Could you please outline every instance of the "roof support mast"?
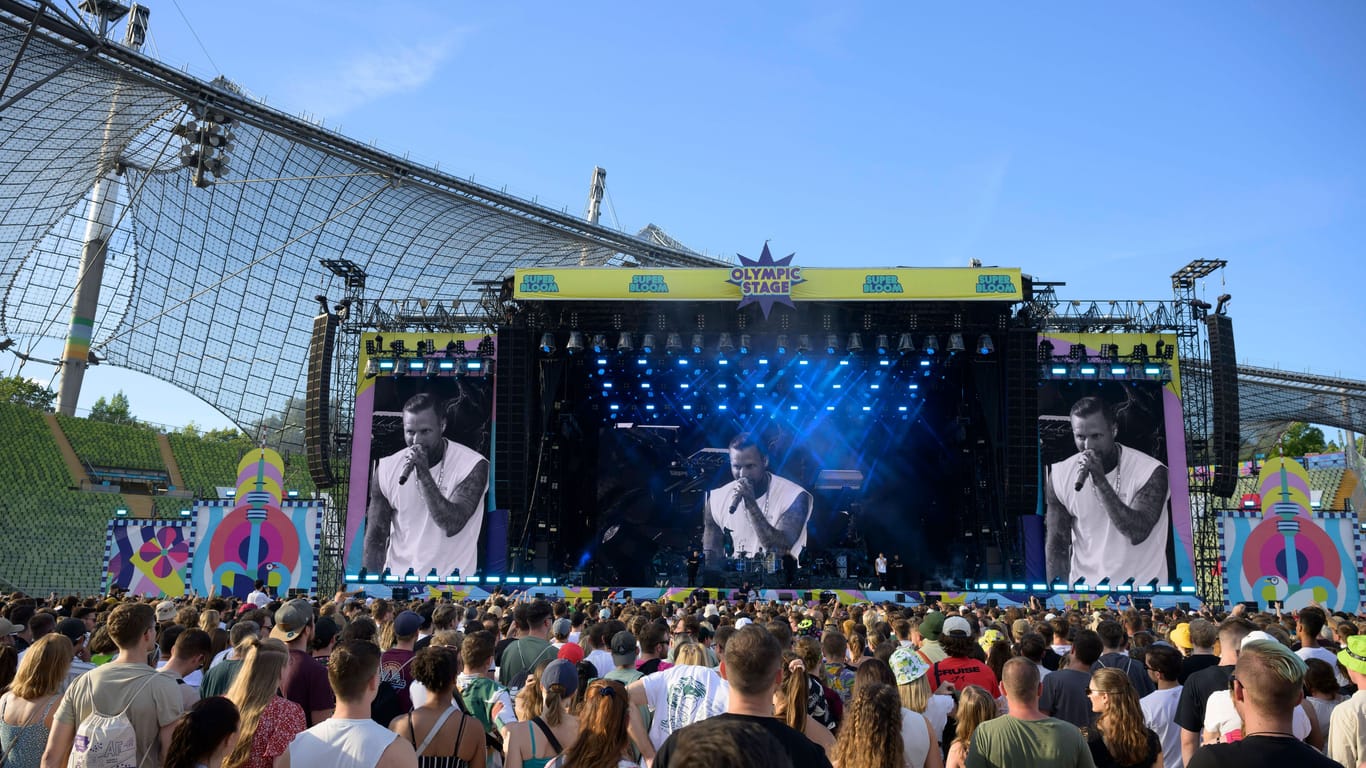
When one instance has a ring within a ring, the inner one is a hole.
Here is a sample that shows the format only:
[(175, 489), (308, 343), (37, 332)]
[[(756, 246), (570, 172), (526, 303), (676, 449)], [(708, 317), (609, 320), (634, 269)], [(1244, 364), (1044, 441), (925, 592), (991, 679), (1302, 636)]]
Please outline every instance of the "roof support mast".
[[(595, 166), (590, 184), (590, 191), (587, 204), (586, 219), (592, 225), (598, 225), (601, 213), (601, 204), (605, 194), (605, 182), (606, 172), (603, 168)], [(586, 246), (581, 249), (579, 266), (584, 267), (588, 266), (588, 250)]]

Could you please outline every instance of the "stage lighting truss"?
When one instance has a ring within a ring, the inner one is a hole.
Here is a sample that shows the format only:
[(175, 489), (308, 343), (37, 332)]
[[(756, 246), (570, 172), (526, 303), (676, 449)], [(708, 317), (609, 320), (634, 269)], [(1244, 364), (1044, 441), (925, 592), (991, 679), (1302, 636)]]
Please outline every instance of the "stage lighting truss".
[(400, 341), (396, 341), (387, 352), (368, 339), (366, 343), (367, 357), (364, 373), (367, 379), (380, 376), (401, 377), (451, 377), (484, 376), (492, 373), (495, 348), (491, 337), (485, 336), (472, 351), (465, 340), (451, 341), (442, 349), (430, 340), (418, 343), (418, 349), (410, 353)]
[(1043, 360), (1040, 353), (1040, 381), (1152, 381), (1165, 384), (1172, 380), (1171, 364), (1158, 361), (1137, 362), (1108, 359), (1102, 356), (1082, 356), (1078, 358), (1071, 354), (1065, 357), (1054, 357), (1050, 360)]

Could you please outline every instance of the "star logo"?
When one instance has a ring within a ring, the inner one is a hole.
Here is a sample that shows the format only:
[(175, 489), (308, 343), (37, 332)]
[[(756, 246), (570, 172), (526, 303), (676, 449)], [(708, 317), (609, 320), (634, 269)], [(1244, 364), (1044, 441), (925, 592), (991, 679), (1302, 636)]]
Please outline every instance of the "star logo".
[(756, 261), (737, 253), (742, 265), (732, 269), (727, 282), (740, 288), (742, 298), (737, 309), (757, 302), (766, 320), (774, 304), (780, 303), (794, 308), (791, 298), (791, 287), (806, 281), (801, 275), (802, 267), (790, 266), (795, 253), (775, 261), (766, 242), (760, 256)]

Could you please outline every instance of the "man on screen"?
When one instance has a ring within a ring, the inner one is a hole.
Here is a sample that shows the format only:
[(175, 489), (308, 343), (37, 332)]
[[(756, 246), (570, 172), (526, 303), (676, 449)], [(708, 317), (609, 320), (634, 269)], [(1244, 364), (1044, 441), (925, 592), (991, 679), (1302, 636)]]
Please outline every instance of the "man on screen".
[(709, 493), (706, 498), (703, 543), (705, 561), (709, 566), (723, 562), (726, 555), (723, 548), (724, 536), (729, 533), (732, 541), (732, 554), (750, 556), (773, 553), (782, 558), (789, 577), (806, 542), (806, 526), (812, 512), (813, 502), (812, 495), (796, 484), (769, 471), (767, 455), (753, 434), (741, 433), (729, 443), (730, 466), (735, 480)]
[(398, 577), (412, 567), (420, 577), (433, 568), (444, 578), (457, 569), (462, 576), (472, 575), (477, 568), (479, 540), (488, 485), (488, 461), (477, 452), (444, 437), (446, 421), (441, 403), (429, 394), (417, 394), (404, 403), (402, 416), (405, 448), (378, 461), (372, 481), (365, 534), (363, 564), (369, 571), (381, 571), (386, 567)]
[(1049, 467), (1045, 484), (1047, 572), (1049, 580), (1062, 576), (1070, 584), (1080, 579), (1091, 585), (1108, 576), (1116, 585), (1132, 577), (1139, 584), (1167, 581), (1168, 477), (1166, 466), (1140, 451), (1117, 442), (1118, 427), (1113, 409), (1099, 397), (1088, 396), (1077, 401), (1070, 410), (1071, 429), (1078, 453)]

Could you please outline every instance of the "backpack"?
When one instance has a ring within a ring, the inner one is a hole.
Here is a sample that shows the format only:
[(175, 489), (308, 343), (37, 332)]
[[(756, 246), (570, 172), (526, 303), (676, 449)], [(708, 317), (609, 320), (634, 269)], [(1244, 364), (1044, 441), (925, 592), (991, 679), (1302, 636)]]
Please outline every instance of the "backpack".
[(92, 713), (78, 725), (66, 768), (136, 768), (158, 744), (158, 740), (154, 738), (140, 758), (137, 753), (137, 733), (127, 713), (144, 689), (158, 675), (154, 673), (146, 676), (123, 710), (115, 715), (105, 715), (92, 707)]

